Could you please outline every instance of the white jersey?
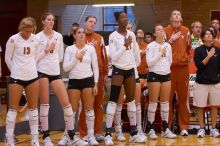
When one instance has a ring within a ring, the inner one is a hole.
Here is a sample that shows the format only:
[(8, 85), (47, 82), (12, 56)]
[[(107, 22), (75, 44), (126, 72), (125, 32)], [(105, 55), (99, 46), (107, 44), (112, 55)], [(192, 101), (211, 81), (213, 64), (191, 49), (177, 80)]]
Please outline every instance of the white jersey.
[[(165, 42), (161, 45), (155, 41), (154, 41), (149, 44), (148, 44), (147, 48), (146, 57), (146, 61), (148, 65), (149, 69), (149, 72), (153, 72), (161, 75), (165, 75), (170, 73), (170, 67), (172, 63), (172, 49), (170, 44)], [(165, 56), (162, 56), (162, 54), (159, 50), (161, 49), (159, 48), (166, 48), (167, 51)]]
[[(60, 73), (60, 61), (61, 63), (63, 59), (64, 49), (63, 42), (63, 38), (61, 34), (55, 31), (53, 31), (53, 35), (51, 39), (50, 39), (45, 35), (43, 31), (42, 31), (37, 34), (38, 38), (39, 36), (40, 42), (40, 54), (38, 60), (37, 67), (38, 71), (44, 73), (48, 75), (59, 75)], [(53, 43), (51, 42), (55, 43), (55, 49), (51, 52), (47, 54), (45, 54), (45, 49), (48, 44)]]
[(134, 33), (128, 30), (127, 29), (127, 33), (126, 38), (130, 36), (131, 36), (132, 40), (132, 42), (130, 46), (129, 45), (129, 50), (126, 50), (126, 48), (124, 45), (125, 41), (125, 36), (122, 35), (116, 31), (110, 34), (109, 39), (109, 48), (113, 65), (120, 69), (127, 70), (128, 70), (135, 67), (133, 66), (139, 66), (139, 65), (141, 61), (139, 47), (136, 41), (136, 37)]
[(39, 53), (39, 39), (33, 34), (26, 40), (25, 40), (21, 37), (20, 33), (18, 33), (10, 37), (6, 44), (5, 61), (11, 73), (10, 77), (21, 80), (26, 81), (33, 79), (38, 77), (36, 65), (36, 63)]
[[(85, 45), (85, 47), (81, 50), (80, 50), (74, 45), (67, 47), (65, 52), (63, 66), (65, 72), (68, 72), (69, 70), (69, 79), (82, 79), (94, 76), (94, 80), (97, 84), (98, 83), (99, 73), (98, 62), (95, 48), (93, 46), (89, 45)], [(85, 55), (83, 57), (82, 61), (78, 60), (75, 56), (76, 56), (77, 51), (81, 51), (83, 50), (85, 51)]]

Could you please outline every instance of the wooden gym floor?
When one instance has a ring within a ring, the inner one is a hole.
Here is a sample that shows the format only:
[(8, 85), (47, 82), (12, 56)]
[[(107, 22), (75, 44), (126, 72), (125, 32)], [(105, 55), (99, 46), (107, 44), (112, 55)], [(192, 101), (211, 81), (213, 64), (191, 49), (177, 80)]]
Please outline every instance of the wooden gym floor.
[[(114, 141), (115, 145), (118, 146), (158, 146), (212, 146), (216, 145), (216, 146), (220, 145), (220, 138), (212, 138), (207, 135), (205, 138), (198, 138), (194, 135), (191, 135), (187, 137), (177, 136), (177, 138), (175, 139), (167, 139), (159, 137), (158, 136), (158, 140), (149, 140), (145, 143), (147, 144), (135, 144), (129, 143), (129, 141), (128, 140), (125, 142), (120, 142)], [(17, 142), (16, 146), (30, 146), (30, 136), (24, 134), (22, 135), (17, 136), (17, 139), (20, 141), (18, 142)], [(51, 138), (55, 146), (58, 146), (58, 143), (62, 135), (62, 132), (58, 131), (55, 131), (51, 133)], [(42, 139), (40, 135), (40, 142), (41, 146), (43, 146)], [(128, 138), (129, 140), (129, 136), (127, 132), (126, 134), (127, 140)], [(0, 142), (0, 146), (4, 146), (5, 144)], [(101, 141), (100, 146), (104, 146), (104, 143), (102, 142)]]
[[(149, 140), (144, 144), (137, 144), (129, 143), (128, 138), (129, 140), (129, 135), (128, 133), (124, 134), (126, 135), (127, 141), (125, 142), (118, 142), (114, 140), (116, 146), (160, 146), (211, 146), (213, 145), (220, 146), (220, 138), (213, 138), (208, 135), (207, 135), (203, 138), (197, 138), (196, 135), (191, 135), (187, 137), (183, 137), (178, 135), (176, 139), (171, 139), (161, 138), (159, 135), (157, 140)], [(30, 146), (30, 140), (31, 142), (30, 135), (24, 134), (16, 136), (16, 137), (18, 140), (16, 146)], [(51, 138), (55, 146), (57, 146), (60, 139), (62, 135), (62, 132), (60, 131), (54, 131), (52, 132), (51, 133)], [(5, 124), (6, 106), (3, 106), (3, 110), (0, 117), (0, 126), (4, 126)], [(17, 120), (17, 122), (21, 121), (23, 119), (24, 113), (18, 113)], [(40, 135), (40, 142), (41, 146), (43, 146), (42, 139), (42, 135)], [(5, 143), (1, 142), (0, 141), (0, 146), (5, 146)], [(102, 142), (101, 141), (100, 146), (104, 146), (104, 143)], [(0, 133), (0, 135), (4, 135), (6, 133)], [(113, 139), (114, 139), (114, 135), (113, 134)]]

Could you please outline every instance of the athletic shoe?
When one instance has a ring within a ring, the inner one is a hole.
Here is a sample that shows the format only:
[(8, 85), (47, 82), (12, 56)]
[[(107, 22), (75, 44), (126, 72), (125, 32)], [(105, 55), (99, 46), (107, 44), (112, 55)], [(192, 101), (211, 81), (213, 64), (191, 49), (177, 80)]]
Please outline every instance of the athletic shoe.
[(123, 133), (121, 132), (116, 132), (116, 138), (117, 140), (122, 142), (126, 140), (126, 139)]
[(59, 146), (66, 146), (67, 144), (69, 139), (66, 133), (64, 133), (61, 139), (58, 143)]
[(113, 146), (114, 144), (112, 140), (112, 137), (110, 135), (106, 135), (108, 136), (105, 136), (104, 141), (106, 146)]
[(157, 139), (157, 135), (155, 133), (154, 129), (151, 129), (148, 134), (148, 138), (152, 140), (156, 140)]
[(138, 135), (142, 137), (144, 140), (145, 138), (145, 142), (147, 142), (147, 138), (143, 132), (138, 132)]
[(38, 136), (32, 136), (31, 145), (32, 146), (40, 146), (38, 139)]
[(175, 139), (176, 138), (176, 134), (174, 134), (171, 130), (170, 131), (168, 127), (165, 132), (162, 132), (161, 136), (167, 138), (171, 139)]
[(93, 146), (99, 145), (99, 144), (96, 140), (94, 136), (91, 136), (87, 138), (89, 144)]
[(54, 146), (54, 145), (51, 140), (49, 136), (47, 137), (43, 140), (44, 146)]
[(188, 136), (189, 135), (187, 130), (181, 130), (180, 135), (183, 136)]
[(138, 143), (145, 143), (145, 139), (137, 134), (138, 135), (134, 135), (130, 137), (129, 142)]
[(199, 138), (203, 138), (205, 135), (205, 130), (203, 129), (199, 129), (197, 133), (197, 137)]
[(68, 141), (67, 145), (72, 146), (88, 146), (89, 144), (89, 143), (85, 141), (80, 139), (78, 136), (74, 135), (73, 140), (70, 139), (68, 135), (67, 138), (68, 136)]
[(105, 138), (102, 134), (95, 134), (95, 137), (98, 142), (104, 141), (104, 137)]
[(215, 128), (210, 130), (210, 135), (211, 137), (215, 137), (215, 138), (220, 136), (218, 129)]

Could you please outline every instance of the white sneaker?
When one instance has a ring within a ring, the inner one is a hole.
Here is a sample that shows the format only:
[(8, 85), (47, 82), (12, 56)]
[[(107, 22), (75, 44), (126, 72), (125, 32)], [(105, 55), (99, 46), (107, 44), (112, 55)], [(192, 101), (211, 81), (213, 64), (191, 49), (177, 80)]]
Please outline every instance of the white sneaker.
[(78, 136), (74, 135), (74, 137), (72, 141), (69, 137), (68, 135), (68, 141), (67, 145), (72, 146), (88, 146), (89, 144), (89, 143), (85, 141), (80, 139)]
[(104, 141), (104, 136), (101, 134), (95, 134), (95, 137), (98, 142)]
[(38, 136), (33, 136), (31, 142), (31, 146), (40, 146), (38, 138)]
[(163, 130), (161, 136), (167, 138), (171, 139), (175, 139), (176, 138), (176, 134), (174, 134), (171, 130), (170, 131), (168, 127), (164, 133)]
[(210, 129), (210, 135), (211, 137), (215, 137), (215, 138), (220, 136), (220, 134), (218, 130), (219, 129), (213, 128), (215, 129)]
[(129, 140), (129, 142), (140, 143), (145, 143), (145, 139), (137, 134), (138, 135), (131, 136)]
[(157, 135), (155, 133), (154, 129), (151, 129), (148, 134), (148, 138), (152, 140), (156, 140), (157, 139)]
[(54, 146), (54, 145), (51, 140), (49, 136), (47, 137), (43, 140), (44, 146)]
[(180, 135), (183, 136), (188, 136), (189, 135), (187, 130), (181, 130)]
[(89, 138), (87, 139), (89, 144), (93, 146), (99, 145), (99, 144), (96, 140), (94, 136), (89, 136), (91, 137), (87, 137)]
[(199, 138), (203, 138), (205, 135), (205, 130), (203, 129), (199, 129), (197, 133), (197, 137)]
[(58, 143), (59, 146), (66, 146), (68, 142), (69, 139), (67, 135), (65, 134), (67, 133), (64, 133), (61, 139)]
[(143, 132), (138, 132), (138, 135), (142, 137), (144, 140), (145, 138), (145, 142), (147, 142), (147, 138)]
[(104, 138), (105, 144), (106, 146), (110, 146), (114, 145), (113, 140), (112, 142), (112, 137), (109, 135), (108, 135)]
[(121, 132), (116, 132), (116, 138), (117, 140), (122, 142), (126, 140), (126, 139), (123, 133)]

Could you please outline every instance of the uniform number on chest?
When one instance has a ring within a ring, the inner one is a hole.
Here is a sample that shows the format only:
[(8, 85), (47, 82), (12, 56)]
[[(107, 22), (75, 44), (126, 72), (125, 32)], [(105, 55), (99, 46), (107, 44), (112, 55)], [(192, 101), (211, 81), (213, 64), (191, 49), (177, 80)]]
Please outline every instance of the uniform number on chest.
[(24, 55), (29, 55), (30, 53), (30, 47), (24, 47), (24, 53), (23, 51)]

